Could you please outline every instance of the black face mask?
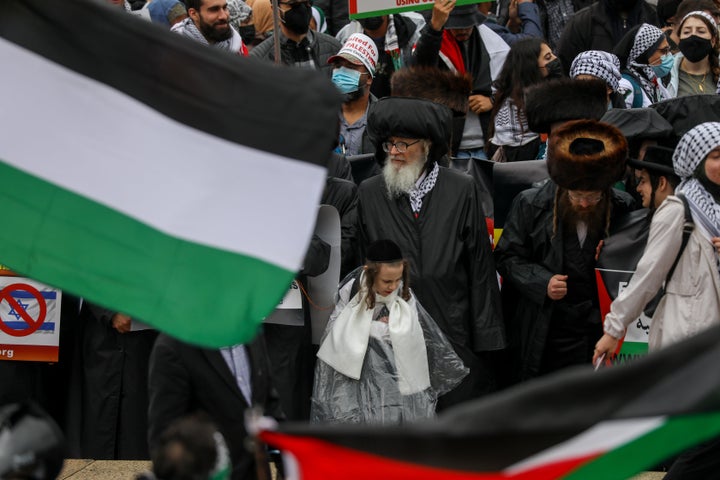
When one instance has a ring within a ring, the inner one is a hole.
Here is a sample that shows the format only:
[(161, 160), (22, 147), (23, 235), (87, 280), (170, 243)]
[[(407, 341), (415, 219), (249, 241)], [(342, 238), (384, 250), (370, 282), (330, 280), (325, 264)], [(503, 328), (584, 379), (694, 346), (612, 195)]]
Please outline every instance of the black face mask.
[(248, 45), (252, 45), (255, 40), (255, 25), (247, 25), (238, 27), (238, 31), (244, 43)]
[(680, 40), (678, 46), (683, 56), (693, 63), (698, 62), (710, 54), (712, 50), (712, 45), (711, 40), (692, 35), (691, 36)]
[(281, 15), (281, 19), (285, 26), (292, 32), (299, 35), (305, 34), (308, 32), (310, 19), (312, 14), (310, 5), (307, 3), (300, 3), (292, 6), (292, 8)]
[(545, 68), (548, 74), (546, 78), (549, 79), (554, 78), (558, 78), (563, 76), (562, 64), (558, 58), (555, 59), (546, 64)]
[(375, 31), (382, 26), (384, 19), (382, 15), (377, 17), (371, 17), (358, 20), (358, 21), (362, 26), (365, 30)]

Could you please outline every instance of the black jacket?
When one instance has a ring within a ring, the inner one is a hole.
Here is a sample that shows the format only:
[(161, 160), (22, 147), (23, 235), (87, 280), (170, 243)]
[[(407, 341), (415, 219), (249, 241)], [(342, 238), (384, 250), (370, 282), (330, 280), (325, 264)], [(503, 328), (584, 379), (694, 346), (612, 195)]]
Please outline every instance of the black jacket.
[[(330, 77), (332, 73), (332, 65), (327, 63), (328, 59), (337, 53), (342, 46), (338, 40), (326, 34), (315, 32), (311, 30), (307, 35), (299, 44), (280, 34), (282, 64), (287, 65), (293, 65), (296, 61), (306, 58), (308, 54), (312, 59), (316, 69)], [(275, 62), (274, 48), (274, 38), (270, 36), (250, 51), (250, 56)]]
[(567, 74), (575, 57), (580, 53), (589, 50), (600, 50), (612, 53), (615, 47), (626, 32), (635, 25), (646, 23), (658, 26), (659, 22), (654, 7), (643, 0), (639, 0), (631, 16), (635, 18), (629, 19), (624, 25), (618, 18), (611, 18), (608, 14), (608, 10), (612, 8), (607, 5), (608, 0), (600, 0), (595, 3), (575, 13), (571, 20), (567, 23), (560, 39), (557, 55), (560, 59), (564, 69)]
[[(160, 334), (150, 357), (149, 380), (150, 403), (149, 412), (149, 440), (151, 447), (156, 443), (160, 435), (174, 420), (193, 412), (202, 411), (208, 414), (225, 438), (233, 465), (232, 480), (255, 479), (254, 456), (246, 448), (245, 412), (249, 407), (223, 357), (219, 350), (196, 347)], [(283, 419), (277, 396), (271, 384), (269, 364), (263, 338), (259, 336), (246, 346), (252, 369), (251, 378), (253, 404), (263, 407), (265, 414)]]
[(148, 393), (147, 388), (148, 360), (157, 334), (156, 330), (144, 330), (119, 333), (112, 327), (111, 319), (117, 312), (86, 302), (82, 310), (86, 321), (82, 345), (83, 365), (83, 397), (82, 454), (88, 458), (129, 460), (134, 459), (148, 459), (147, 426)]
[[(562, 274), (564, 270), (562, 236), (561, 231), (553, 236), (553, 210), (556, 185), (549, 181), (541, 187), (525, 190), (516, 197), (506, 220), (503, 232), (494, 253), (499, 273), (503, 279), (502, 293), (505, 307), (512, 305), (512, 309), (506, 309), (506, 327), (511, 348), (518, 357), (513, 359), (514, 375), (521, 380), (536, 376), (539, 372), (551, 318), (555, 303), (547, 295), (547, 285), (553, 275)], [(633, 209), (633, 200), (627, 193), (613, 190), (611, 222)]]

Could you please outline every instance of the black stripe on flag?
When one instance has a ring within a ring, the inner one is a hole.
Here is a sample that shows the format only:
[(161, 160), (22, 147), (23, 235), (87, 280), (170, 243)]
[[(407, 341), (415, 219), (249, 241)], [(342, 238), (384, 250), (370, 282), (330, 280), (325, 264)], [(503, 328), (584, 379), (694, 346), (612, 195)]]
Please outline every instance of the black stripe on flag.
[(499, 471), (572, 437), (603, 421), (720, 412), (720, 327), (715, 327), (694, 337), (626, 365), (611, 367), (595, 373), (589, 365), (572, 368), (515, 387), (485, 398), (459, 405), (440, 415), (437, 420), (401, 427), (386, 427), (351, 425), (317, 425), (285, 424), (278, 430), (293, 435), (311, 437), (355, 450), (389, 459), (438, 468), (476, 472)]
[[(177, 121), (230, 141), (283, 156), (325, 165), (335, 140), (341, 98), (331, 82), (318, 72), (272, 65), (217, 50), (193, 41), (98, 1), (78, 0), (4, 0), (0, 17), (0, 36), (71, 70), (112, 87), (130, 96)], [(142, 125), (108, 125), (128, 137)]]

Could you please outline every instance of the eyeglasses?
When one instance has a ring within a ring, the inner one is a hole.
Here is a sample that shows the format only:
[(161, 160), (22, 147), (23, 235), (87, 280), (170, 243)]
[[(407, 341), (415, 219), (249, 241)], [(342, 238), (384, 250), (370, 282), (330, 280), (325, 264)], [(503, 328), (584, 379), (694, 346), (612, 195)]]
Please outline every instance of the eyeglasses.
[(568, 196), (572, 202), (580, 202), (584, 201), (590, 204), (596, 204), (600, 202), (603, 198), (603, 193), (597, 194), (596, 193), (584, 194), (578, 193), (574, 191), (568, 191)]
[(384, 152), (389, 153), (393, 147), (400, 153), (405, 153), (408, 147), (418, 143), (420, 139), (416, 140), (416, 141), (409, 143), (401, 141), (399, 142), (393, 142), (387, 141), (382, 143), (382, 147)]

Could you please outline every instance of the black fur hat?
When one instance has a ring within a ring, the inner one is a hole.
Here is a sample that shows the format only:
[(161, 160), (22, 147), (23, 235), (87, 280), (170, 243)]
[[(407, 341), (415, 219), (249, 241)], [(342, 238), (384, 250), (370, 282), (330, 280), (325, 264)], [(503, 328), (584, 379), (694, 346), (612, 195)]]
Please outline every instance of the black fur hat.
[(628, 152), (627, 140), (617, 128), (611, 125), (593, 120), (573, 120), (565, 123), (553, 130), (548, 140), (547, 165), (551, 179), (559, 186), (571, 190), (599, 191), (608, 189), (612, 184), (621, 179), (625, 171)]
[(392, 96), (424, 98), (447, 106), (455, 113), (466, 114), (469, 106), (468, 98), (472, 90), (472, 81), (469, 73), (462, 76), (447, 70), (441, 70), (437, 67), (418, 66), (401, 69), (394, 73), (391, 79)]
[(530, 130), (539, 133), (549, 133), (553, 124), (572, 120), (585, 119), (599, 120), (607, 110), (608, 101), (607, 92), (607, 85), (603, 80), (597, 79), (578, 80), (566, 78), (559, 78), (545, 81), (527, 88), (525, 92), (525, 110)]
[(428, 160), (428, 166), (437, 161), (449, 152), (453, 118), (451, 110), (445, 106), (425, 99), (401, 97), (385, 97), (376, 102), (371, 104), (368, 114), (366, 131), (376, 150), (376, 158), (380, 164), (384, 164), (385, 158), (385, 153), (382, 148), (382, 143), (392, 136), (419, 139), (430, 139), (431, 145)]

